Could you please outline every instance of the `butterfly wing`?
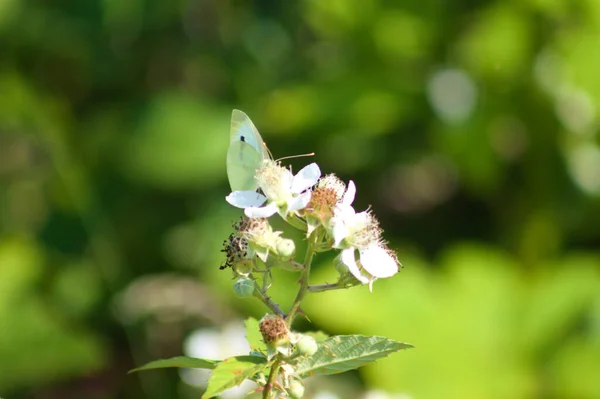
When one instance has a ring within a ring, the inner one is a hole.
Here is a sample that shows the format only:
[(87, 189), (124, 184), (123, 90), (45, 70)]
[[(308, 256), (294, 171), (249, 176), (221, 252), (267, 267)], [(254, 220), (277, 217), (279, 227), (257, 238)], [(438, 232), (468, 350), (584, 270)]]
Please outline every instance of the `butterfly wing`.
[(257, 169), (261, 167), (263, 160), (271, 158), (269, 152), (258, 131), (250, 119), (244, 112), (237, 110), (233, 110), (231, 119), (230, 136), (230, 145), (227, 154), (227, 172), (230, 185), (232, 191), (245, 190), (253, 191), (257, 189), (257, 184), (254, 177)]
[(262, 160), (261, 154), (251, 145), (241, 140), (236, 142), (231, 142), (227, 154), (227, 172), (230, 185), (232, 191), (252, 191), (256, 190), (258, 186), (255, 177), (256, 170), (260, 167)]

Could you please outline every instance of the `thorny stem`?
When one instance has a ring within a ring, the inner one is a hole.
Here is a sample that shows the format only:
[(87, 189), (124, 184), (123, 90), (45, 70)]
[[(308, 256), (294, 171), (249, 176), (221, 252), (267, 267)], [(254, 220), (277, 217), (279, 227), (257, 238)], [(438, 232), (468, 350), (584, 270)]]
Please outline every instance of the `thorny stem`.
[(272, 311), (277, 315), (283, 317), (286, 315), (282, 310), (261, 288), (255, 280), (254, 281), (255, 286), (253, 295), (260, 300)]
[[(301, 273), (299, 290), (287, 316), (276, 303), (272, 301), (270, 297), (266, 295), (266, 290), (261, 289), (256, 280), (253, 281), (255, 285), (253, 295), (263, 302), (269, 309), (277, 315), (285, 318), (288, 328), (291, 328), (292, 323), (300, 308), (301, 303), (309, 289), (309, 279), (312, 260), (318, 248), (322, 235), (317, 232), (313, 232), (308, 243), (306, 252), (303, 264), (292, 262), (296, 267), (303, 268)], [(263, 399), (274, 399), (274, 395), (273, 387), (276, 382), (281, 366), (280, 354), (273, 365), (263, 392)]]
[(273, 365), (263, 392), (263, 399), (269, 399), (274, 398), (273, 393), (273, 387), (275, 383), (281, 364), (281, 360), (278, 358), (273, 364)]
[[(309, 289), (308, 283), (309, 279), (311, 263), (316, 251), (315, 250), (316, 242), (318, 242), (317, 234), (313, 234), (313, 241), (309, 241), (306, 252), (300, 280), (300, 287), (291, 309), (286, 316), (279, 306), (263, 291), (255, 280), (254, 296), (261, 300), (268, 308), (276, 314), (282, 317), (286, 317), (288, 327), (291, 327), (294, 318), (298, 312), (301, 303), (305, 295)], [(274, 399), (274, 393), (273, 388), (280, 370), (281, 360), (278, 354), (278, 358), (273, 365), (263, 392), (263, 399)]]
[(294, 319), (298, 312), (300, 305), (306, 294), (309, 286), (309, 278), (312, 260), (315, 254), (315, 248), (316, 244), (319, 240), (318, 234), (313, 233), (308, 243), (304, 261), (304, 270), (302, 270), (299, 282), (300, 282), (300, 286), (293, 304), (285, 319), (287, 324), (290, 329)]

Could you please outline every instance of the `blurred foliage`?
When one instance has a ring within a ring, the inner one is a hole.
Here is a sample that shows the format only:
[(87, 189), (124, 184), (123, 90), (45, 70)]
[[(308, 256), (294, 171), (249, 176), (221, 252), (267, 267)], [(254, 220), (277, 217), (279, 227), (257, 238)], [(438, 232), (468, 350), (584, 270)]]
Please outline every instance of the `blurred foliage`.
[[(126, 376), (126, 371), (151, 359), (182, 354), (184, 340), (194, 328), (222, 326), (249, 313), (259, 317), (266, 311), (252, 302), (235, 299), (229, 274), (219, 271), (221, 242), (240, 213), (222, 201), (228, 190), (224, 166), (231, 108), (239, 108), (250, 114), (276, 158), (315, 151), (321, 169), (358, 183), (357, 207), (363, 209), (371, 204), (405, 268), (396, 278), (376, 283), (374, 293), (358, 289), (309, 297), (304, 310), (312, 320), (301, 327), (335, 333), (379, 334), (414, 344), (418, 348), (392, 357), (338, 381), (347, 387), (380, 388), (418, 398), (600, 398), (600, 153), (599, 126), (600, 2), (593, 0), (462, 1), (304, 0), (295, 2), (215, 0), (3, 1), (0, 9), (0, 396), (8, 398), (128, 398), (197, 397), (199, 393), (170, 371)], [(296, 276), (281, 272), (276, 300), (286, 304)], [(316, 269), (319, 280), (333, 279), (329, 259), (322, 258)], [(308, 160), (291, 160), (296, 171)]]

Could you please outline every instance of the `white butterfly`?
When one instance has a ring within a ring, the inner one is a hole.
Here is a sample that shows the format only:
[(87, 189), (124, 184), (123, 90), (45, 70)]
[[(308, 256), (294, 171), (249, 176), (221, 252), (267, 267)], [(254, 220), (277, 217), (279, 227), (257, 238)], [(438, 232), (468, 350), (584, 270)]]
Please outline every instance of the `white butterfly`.
[(249, 117), (242, 111), (234, 109), (232, 113), (230, 129), (230, 144), (227, 153), (227, 161), (226, 161), (228, 180), (232, 191), (255, 191), (258, 187), (255, 177), (256, 172), (262, 165), (264, 160), (272, 160), (272, 157), (261, 136)]

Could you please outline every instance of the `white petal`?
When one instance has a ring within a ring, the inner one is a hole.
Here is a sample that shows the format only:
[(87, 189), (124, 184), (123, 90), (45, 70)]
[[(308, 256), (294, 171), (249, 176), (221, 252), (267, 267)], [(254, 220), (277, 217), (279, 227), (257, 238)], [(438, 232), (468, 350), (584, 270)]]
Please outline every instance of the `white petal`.
[(292, 185), (291, 189), (292, 193), (298, 194), (315, 185), (318, 181), (321, 175), (321, 171), (316, 163), (312, 163), (300, 170), (296, 176), (294, 176)]
[(342, 200), (342, 204), (347, 205), (351, 205), (355, 198), (356, 191), (356, 187), (353, 181), (351, 180), (350, 180), (346, 191), (344, 195)]
[(332, 234), (334, 239), (334, 247), (338, 247), (343, 240), (349, 235), (349, 231), (345, 224), (344, 225), (343, 221), (339, 220), (340, 221), (334, 221), (332, 230)]
[(263, 207), (249, 207), (245, 208), (244, 212), (247, 217), (254, 218), (267, 218), (271, 216), (277, 212), (277, 207), (274, 203), (270, 203)]
[(356, 216), (354, 209), (349, 205), (337, 204), (334, 210), (334, 216), (331, 220), (332, 231), (331, 232), (334, 238), (334, 247), (338, 247), (342, 240), (343, 240), (351, 234), (350, 228), (356, 223), (354, 223)]
[(226, 201), (230, 204), (236, 207), (241, 208), (254, 207), (262, 205), (265, 201), (266, 197), (259, 193), (255, 191), (235, 191), (226, 196)]
[(308, 205), (311, 199), (311, 193), (312, 192), (308, 191), (288, 201), (288, 211), (294, 211), (298, 210), (303, 209)]
[(375, 277), (373, 280), (372, 278), (369, 282), (369, 290), (372, 294), (373, 288), (373, 284), (376, 279)]
[(255, 251), (257, 256), (264, 262), (266, 262), (268, 257), (269, 252), (268, 248), (260, 248), (260, 249)]
[(358, 266), (355, 259), (355, 248), (348, 248), (350, 249), (345, 249), (341, 251), (341, 258), (342, 263), (348, 267), (348, 269), (356, 279), (365, 284), (369, 282), (369, 279), (363, 276), (362, 275)]
[(363, 211), (355, 214), (350, 218), (348, 219), (348, 223), (352, 225), (352, 229), (356, 231), (361, 230), (367, 227), (371, 221), (372, 220), (368, 212), (367, 211)]
[(372, 245), (359, 252), (361, 264), (366, 271), (374, 277), (381, 278), (391, 277), (398, 272), (398, 266), (394, 258), (383, 248), (377, 245)]
[(280, 190), (282, 189), (287, 191), (288, 190), (292, 187), (294, 179), (294, 176), (290, 170), (286, 168), (281, 167), (282, 171), (281, 170), (282, 176), (281, 174), (278, 186)]
[(352, 220), (353, 220), (356, 214), (355, 210), (354, 209), (351, 205), (348, 205), (339, 203), (335, 206), (334, 211), (334, 213), (335, 217), (340, 219), (347, 223)]

